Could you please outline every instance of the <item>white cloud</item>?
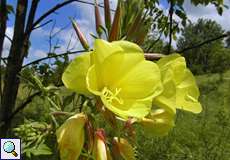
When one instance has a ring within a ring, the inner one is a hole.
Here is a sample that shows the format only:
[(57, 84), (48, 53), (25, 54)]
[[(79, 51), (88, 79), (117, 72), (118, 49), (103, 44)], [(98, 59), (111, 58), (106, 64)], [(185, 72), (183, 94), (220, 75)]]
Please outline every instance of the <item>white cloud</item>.
[(47, 56), (47, 53), (45, 51), (38, 49), (33, 49), (32, 47), (31, 52), (32, 53), (34, 57), (38, 58), (42, 58)]
[[(185, 1), (184, 6), (186, 12), (189, 18), (192, 22), (196, 22), (199, 18), (205, 18), (214, 20), (218, 23), (226, 30), (230, 30), (230, 19), (229, 21), (230, 14), (230, 10), (228, 9), (224, 9), (223, 15), (221, 17), (217, 12), (216, 8), (214, 5), (210, 4), (208, 6), (204, 6), (200, 5), (196, 6), (192, 5), (190, 1)], [(230, 8), (230, 0), (224, 0), (224, 4), (228, 5)]]
[[(6, 57), (8, 56), (11, 44), (11, 43), (9, 39), (5, 37), (4, 41), (3, 50), (3, 54), (2, 52), (3, 55), (1, 56)], [(6, 32), (6, 34), (11, 40), (13, 36), (13, 27), (7, 27)]]

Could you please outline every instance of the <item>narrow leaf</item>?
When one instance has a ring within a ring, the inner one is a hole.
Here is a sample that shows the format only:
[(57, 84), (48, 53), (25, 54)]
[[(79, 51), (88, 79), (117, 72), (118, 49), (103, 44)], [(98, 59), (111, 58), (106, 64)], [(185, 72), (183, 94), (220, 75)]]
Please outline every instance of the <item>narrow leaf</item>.
[(114, 18), (111, 30), (109, 37), (109, 41), (111, 42), (112, 41), (118, 40), (119, 36), (120, 27), (121, 19), (122, 12), (121, 9), (121, 3), (119, 0), (118, 3)]
[(104, 7), (105, 21), (106, 27), (108, 31), (109, 32), (111, 28), (111, 20), (110, 7), (109, 0), (104, 0)]
[(143, 12), (139, 12), (135, 19), (135, 20), (129, 28), (128, 27), (127, 39), (130, 39), (137, 29), (137, 25), (138, 27), (141, 21), (142, 13)]

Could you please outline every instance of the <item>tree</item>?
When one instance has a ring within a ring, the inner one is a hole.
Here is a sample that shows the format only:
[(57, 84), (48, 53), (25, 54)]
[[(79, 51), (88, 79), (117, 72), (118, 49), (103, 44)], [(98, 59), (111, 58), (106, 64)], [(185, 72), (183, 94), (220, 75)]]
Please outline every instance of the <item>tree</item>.
[[(195, 48), (184, 52), (183, 54), (187, 61), (189, 68), (191, 68), (193, 72), (200, 74), (203, 73), (210, 72), (214, 72), (215, 70), (215, 65), (217, 65), (217, 61), (214, 61), (215, 58), (216, 60), (216, 56), (222, 56), (221, 54), (223, 53), (224, 45), (223, 41), (219, 38), (218, 40), (208, 43), (198, 48)], [(224, 34), (224, 31), (219, 24), (218, 25), (215, 21), (209, 20), (199, 19), (197, 23), (195, 24), (190, 24), (182, 31), (182, 35), (179, 39), (177, 43), (178, 50), (182, 50), (182, 49), (202, 42), (219, 36)]]

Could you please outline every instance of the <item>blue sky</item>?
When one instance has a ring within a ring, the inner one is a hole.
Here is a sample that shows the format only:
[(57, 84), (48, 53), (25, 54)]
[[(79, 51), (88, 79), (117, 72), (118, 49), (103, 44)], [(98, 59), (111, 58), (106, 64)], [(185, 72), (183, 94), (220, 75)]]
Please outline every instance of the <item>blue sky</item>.
[[(58, 32), (61, 28), (66, 27), (52, 39), (52, 46), (55, 46), (56, 42), (60, 48), (56, 49), (56, 53), (61, 53), (67, 50), (75, 50), (82, 49), (79, 43), (75, 33), (70, 24), (69, 17), (75, 17), (90, 44), (92, 44), (93, 40), (89, 33), (95, 33), (94, 8), (94, 7), (89, 5), (80, 3), (79, 2), (75, 2), (60, 9), (56, 13), (51, 15), (44, 20), (43, 23), (49, 20), (53, 20), (53, 22), (45, 26), (34, 31), (31, 36), (31, 45), (28, 58), (23, 63), (27, 63), (30, 61), (44, 57), (45, 57), (49, 50), (49, 36), (51, 29), (55, 21), (55, 26), (52, 33)], [(210, 18), (215, 20), (222, 25), (223, 29), (230, 30), (230, 22), (227, 17), (230, 17), (230, 12), (224, 12), (224, 16), (218, 16), (214, 6), (210, 5), (206, 7), (200, 6), (196, 7), (192, 6), (189, 0), (186, 0), (184, 6), (189, 18), (193, 21), (195, 21), (199, 18)], [(48, 10), (58, 3), (62, 2), (64, 0), (40, 0), (39, 6), (36, 15), (36, 19)], [(9, 17), (7, 32), (7, 35), (11, 37), (13, 34), (13, 30), (14, 16), (12, 13)], [(10, 42), (6, 39), (4, 46), (4, 55), (6, 56), (9, 50)], [(167, 0), (160, 1), (160, 5), (162, 8), (166, 8)], [(110, 0), (111, 4), (111, 8), (115, 9), (117, 0)], [(15, 7), (18, 0), (9, 0), (7, 2)], [(230, 6), (230, 0), (225, 0), (225, 3)], [(84, 0), (90, 2), (94, 2), (94, 0)], [(104, 10), (101, 9), (101, 16)], [(30, 4), (32, 0), (29, 0), (29, 6)], [(103, 2), (103, 0), (99, 0), (99, 2)], [(68, 48), (66, 47), (70, 44)]]
[[(69, 17), (75, 17), (80, 23), (80, 25), (86, 25), (84, 21), (85, 13), (82, 12), (82, 8), (87, 8), (92, 10), (93, 8), (84, 4), (76, 2), (75, 2), (71, 4), (66, 6), (61, 9), (59, 9), (56, 13), (51, 15), (44, 20), (43, 23), (49, 20), (53, 20), (52, 22), (47, 25), (32, 32), (31, 38), (31, 42), (32, 44), (30, 50), (30, 54), (26, 62), (29, 61), (39, 58), (44, 57), (45, 55), (49, 50), (49, 36), (51, 29), (55, 22), (55, 26), (53, 32), (53, 33), (58, 32), (61, 28), (65, 27), (65, 29), (52, 39), (53, 46), (57, 43), (61, 46), (60, 53), (64, 51), (65, 46), (61, 45), (66, 45), (67, 41), (71, 38), (71, 35), (73, 35), (72, 39), (74, 39), (71, 41), (76, 41), (76, 37), (72, 28), (70, 24)], [(64, 0), (40, 0), (39, 6), (37, 10), (36, 17), (35, 19), (39, 18), (42, 14), (54, 6), (58, 3), (62, 2)], [(7, 30), (10, 37), (13, 34), (14, 14), (9, 15), (9, 20), (7, 24), (8, 28)], [(15, 0), (8, 0), (8, 3), (14, 6), (14, 8), (15, 8), (17, 1)], [(9, 47), (10, 46), (6, 46), (5, 56), (7, 54)], [(75, 44), (79, 47), (74, 47), (75, 48), (79, 48), (80, 50), (80, 46), (77, 44)], [(29, 0), (29, 7), (31, 4), (31, 0)], [(94, 32), (93, 30), (90, 32)]]

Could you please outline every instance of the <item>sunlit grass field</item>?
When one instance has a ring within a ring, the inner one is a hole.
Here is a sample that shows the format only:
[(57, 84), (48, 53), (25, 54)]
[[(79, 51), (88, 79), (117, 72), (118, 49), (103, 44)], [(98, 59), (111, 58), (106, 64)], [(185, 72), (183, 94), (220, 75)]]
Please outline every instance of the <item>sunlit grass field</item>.
[(200, 98), (203, 108), (202, 113), (197, 115), (191, 113), (185, 112), (180, 112), (176, 119), (176, 125), (172, 132), (171, 131), (167, 137), (152, 139), (147, 139), (143, 140), (141, 129), (138, 135), (140, 159), (144, 159), (169, 160), (230, 160), (230, 91), (230, 70), (222, 75), (218, 74), (209, 74), (205, 75), (197, 76), (197, 82), (199, 86), (201, 94)]

